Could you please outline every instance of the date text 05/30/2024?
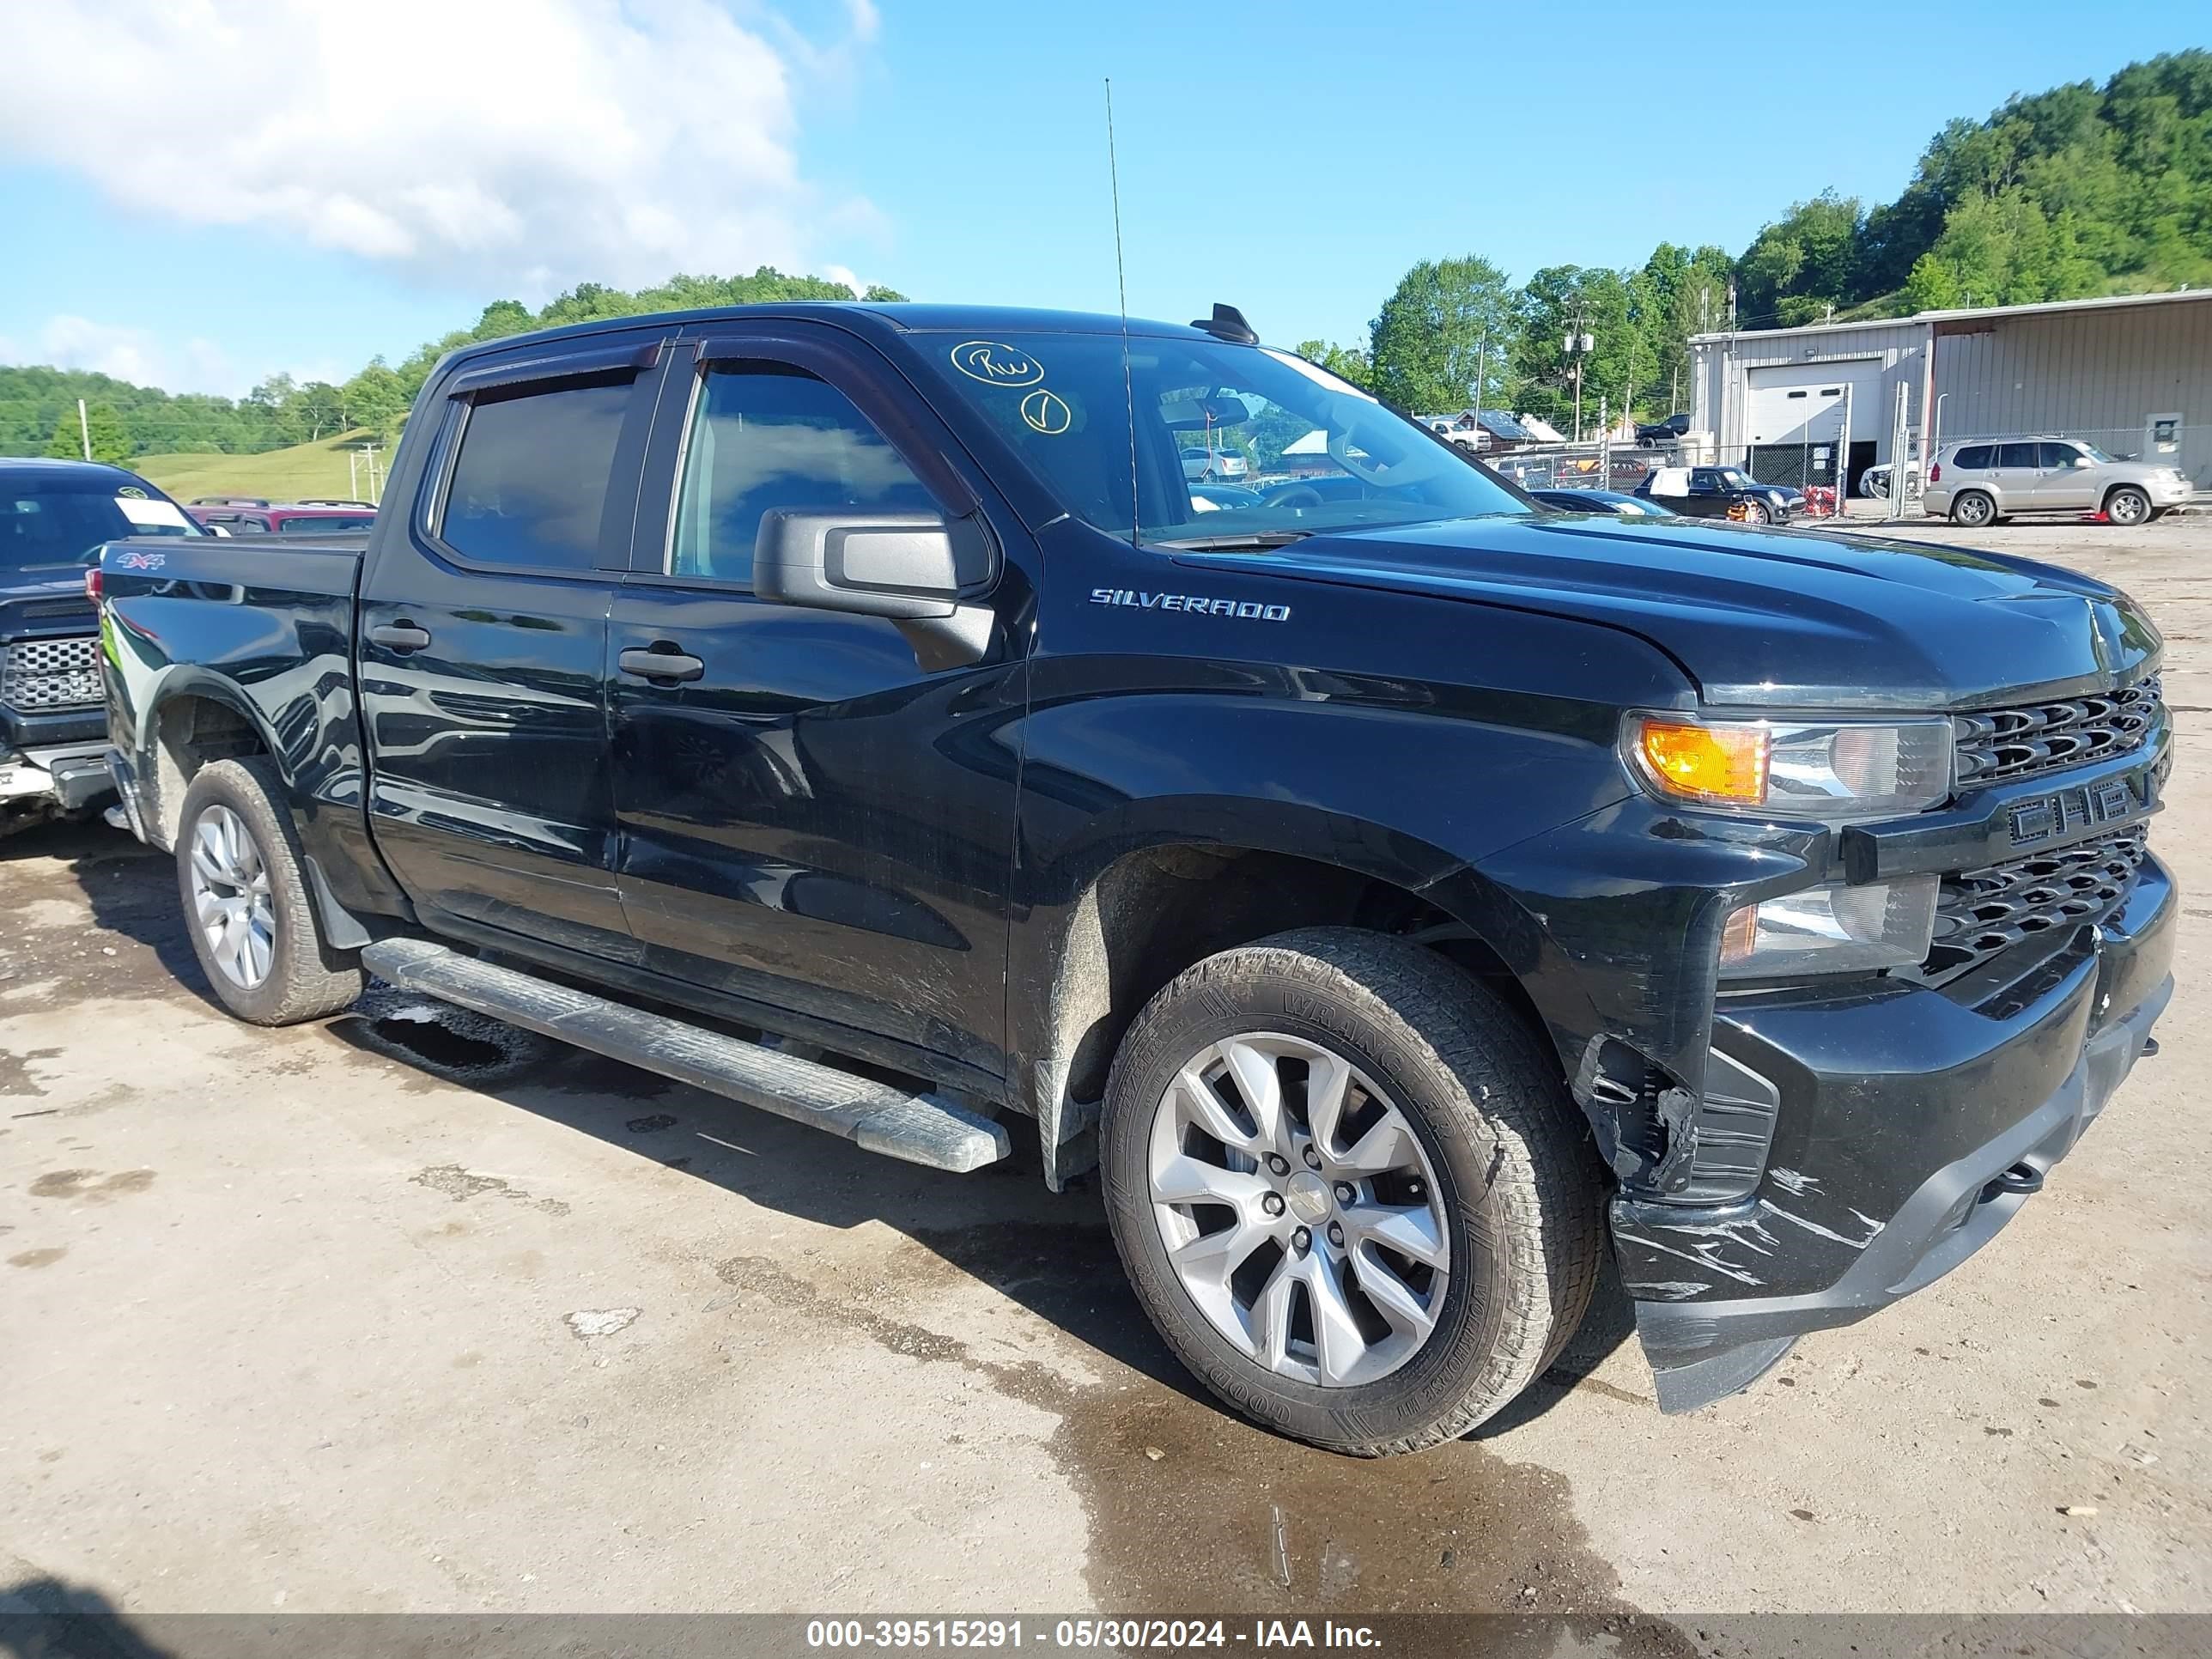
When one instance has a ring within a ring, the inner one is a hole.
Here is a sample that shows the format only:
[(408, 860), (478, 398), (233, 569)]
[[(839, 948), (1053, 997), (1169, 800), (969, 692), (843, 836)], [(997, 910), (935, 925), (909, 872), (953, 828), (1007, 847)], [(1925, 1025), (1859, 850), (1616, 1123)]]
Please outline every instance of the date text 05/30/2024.
[(1237, 1623), (1218, 1619), (1092, 1619), (937, 1618), (922, 1620), (811, 1619), (806, 1625), (805, 1644), (813, 1650), (941, 1649), (1163, 1650), (1243, 1648), (1262, 1651), (1303, 1649), (1379, 1650), (1381, 1637), (1369, 1626), (1300, 1620), (1256, 1620)]

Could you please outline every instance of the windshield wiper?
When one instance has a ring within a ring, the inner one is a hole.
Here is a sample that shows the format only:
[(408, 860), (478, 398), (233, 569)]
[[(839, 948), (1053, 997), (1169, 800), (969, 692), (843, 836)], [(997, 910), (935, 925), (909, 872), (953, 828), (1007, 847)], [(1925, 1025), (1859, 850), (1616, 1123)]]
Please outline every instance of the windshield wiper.
[(1167, 539), (1147, 540), (1146, 544), (1180, 551), (1208, 551), (1247, 549), (1267, 549), (1284, 546), (1314, 535), (1317, 532), (1307, 529), (1279, 529), (1227, 533), (1215, 536)]

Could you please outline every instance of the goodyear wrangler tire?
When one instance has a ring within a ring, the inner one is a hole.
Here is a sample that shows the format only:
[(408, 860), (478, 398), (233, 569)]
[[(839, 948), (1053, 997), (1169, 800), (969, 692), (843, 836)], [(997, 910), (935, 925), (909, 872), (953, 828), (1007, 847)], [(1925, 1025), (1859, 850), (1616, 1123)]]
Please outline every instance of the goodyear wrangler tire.
[(1145, 1310), (1180, 1358), (1222, 1399), (1266, 1426), (1323, 1447), (1362, 1456), (1417, 1450), (1467, 1432), (1506, 1405), (1557, 1356), (1587, 1310), (1602, 1251), (1600, 1167), (1553, 1062), (1536, 1036), (1479, 983), (1434, 954), (1402, 940), (1346, 927), (1291, 932), (1204, 959), (1170, 981), (1139, 1013), (1114, 1060), (1103, 1107), (1102, 1178), (1115, 1243)]

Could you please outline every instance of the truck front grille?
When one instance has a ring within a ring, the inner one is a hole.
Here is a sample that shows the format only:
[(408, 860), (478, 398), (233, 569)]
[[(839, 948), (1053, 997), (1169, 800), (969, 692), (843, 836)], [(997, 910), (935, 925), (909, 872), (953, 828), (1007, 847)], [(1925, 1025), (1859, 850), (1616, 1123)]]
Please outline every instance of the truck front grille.
[(102, 700), (97, 636), (21, 641), (0, 647), (0, 702), (23, 712), (76, 708), (99, 704)]
[(1932, 950), (1923, 971), (1932, 979), (1965, 970), (2023, 940), (2058, 929), (2104, 921), (2119, 908), (2133, 887), (2146, 853), (2146, 829), (2139, 824), (2113, 835), (1946, 878), (1941, 887)]
[(1958, 782), (1963, 787), (2027, 778), (2137, 749), (2148, 739), (2160, 708), (2160, 683), (2156, 676), (2105, 693), (2017, 708), (1980, 711), (1953, 716)]

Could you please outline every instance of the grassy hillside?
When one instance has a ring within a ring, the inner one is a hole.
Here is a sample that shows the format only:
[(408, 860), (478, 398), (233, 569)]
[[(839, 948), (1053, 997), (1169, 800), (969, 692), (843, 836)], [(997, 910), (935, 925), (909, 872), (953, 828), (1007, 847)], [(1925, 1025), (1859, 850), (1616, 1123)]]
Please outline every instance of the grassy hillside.
[[(124, 463), (180, 501), (213, 495), (252, 495), (278, 501), (312, 497), (344, 498), (355, 494), (356, 482), (349, 475), (348, 443), (357, 444), (366, 434), (356, 432), (337, 438), (253, 454), (195, 453), (147, 454)], [(357, 483), (361, 491), (368, 491), (365, 465)], [(380, 451), (379, 461), (389, 464), (391, 450)]]

